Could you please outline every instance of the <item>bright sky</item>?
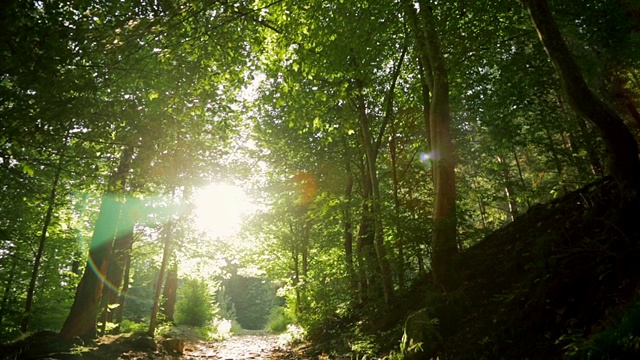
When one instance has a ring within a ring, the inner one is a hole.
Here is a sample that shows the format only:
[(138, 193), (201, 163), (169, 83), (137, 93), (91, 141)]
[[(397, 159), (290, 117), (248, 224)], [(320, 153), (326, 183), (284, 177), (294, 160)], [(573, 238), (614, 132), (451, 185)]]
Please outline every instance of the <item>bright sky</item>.
[(240, 228), (243, 215), (251, 212), (254, 206), (249, 200), (243, 190), (237, 186), (224, 184), (212, 184), (200, 190), (195, 197), (195, 213), (196, 217), (195, 222), (198, 229), (205, 232), (213, 238), (224, 238), (232, 236), (238, 232)]

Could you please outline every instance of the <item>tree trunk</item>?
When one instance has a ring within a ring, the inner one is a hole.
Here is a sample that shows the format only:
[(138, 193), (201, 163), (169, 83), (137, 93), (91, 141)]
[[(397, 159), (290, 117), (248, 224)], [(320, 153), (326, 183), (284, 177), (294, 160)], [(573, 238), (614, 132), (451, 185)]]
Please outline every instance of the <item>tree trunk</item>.
[(430, 90), (433, 86), (432, 69), (428, 54), (427, 46), (425, 40), (424, 30), (418, 17), (417, 12), (412, 0), (404, 0), (403, 5), (404, 13), (407, 18), (416, 43), (418, 54), (418, 62), (423, 108), (423, 119), (427, 135), (427, 153), (431, 152), (431, 141), (430, 137), (431, 131), (430, 110), (431, 106), (430, 94)]
[(295, 313), (299, 314), (301, 310), (301, 297), (299, 285), (300, 283), (300, 270), (299, 249), (295, 241), (293, 226), (290, 222), (291, 240), (291, 247), (293, 263), (294, 267), (293, 272), (292, 284), (294, 289), (296, 298), (295, 307)]
[(120, 292), (126, 265), (129, 258), (134, 238), (134, 230), (136, 214), (139, 210), (140, 202), (133, 197), (129, 197), (126, 201), (118, 223), (119, 234), (114, 241), (111, 259), (108, 266), (107, 275), (107, 284), (109, 284), (103, 292), (103, 297), (102, 301), (103, 307), (103, 312), (101, 317), (102, 325), (102, 334), (106, 334), (106, 326), (107, 322), (113, 322), (116, 311), (112, 307), (117, 304)]
[[(515, 145), (512, 148), (512, 153), (517, 167), (520, 183), (522, 187), (522, 192), (525, 192), (527, 189), (522, 170), (522, 169)], [(530, 208), (531, 206), (529, 199), (529, 195), (525, 197), (526, 200), (527, 208)]]
[(502, 156), (498, 156), (497, 160), (501, 168), (506, 196), (509, 210), (509, 213), (511, 221), (515, 221), (518, 216), (518, 206), (517, 201), (515, 197), (515, 192), (512, 185), (511, 177), (508, 162), (507, 164), (505, 160)]
[(162, 312), (164, 315), (166, 320), (172, 322), (174, 321), (175, 307), (177, 300), (177, 290), (178, 282), (177, 265), (174, 263), (170, 268), (167, 275), (164, 288), (163, 295), (164, 302), (163, 305)]
[(133, 156), (133, 151), (132, 147), (127, 147), (122, 155), (120, 163), (109, 184), (107, 192), (103, 197), (91, 242), (86, 266), (76, 292), (73, 305), (60, 333), (60, 338), (64, 340), (70, 340), (75, 337), (79, 337), (83, 339), (91, 339), (97, 336), (97, 320), (109, 257), (111, 253), (113, 242), (118, 233), (117, 220), (120, 215), (122, 200), (116, 195), (116, 190), (123, 191), (125, 187), (127, 176)]
[(119, 218), (120, 204), (114, 193), (107, 193), (103, 197), (99, 214), (96, 222), (86, 265), (83, 275), (80, 281), (70, 313), (64, 324), (60, 334), (61, 338), (67, 340), (77, 337), (84, 339), (91, 339), (96, 337), (97, 333), (96, 325), (109, 257), (111, 251), (113, 239), (116, 232), (116, 222), (113, 220)]
[(374, 232), (372, 208), (371, 180), (366, 169), (366, 164), (364, 163), (361, 176), (362, 182), (362, 199), (360, 223), (357, 235), (356, 254), (358, 262), (358, 271), (359, 275), (361, 296), (363, 301), (367, 301), (369, 295), (378, 296), (372, 288), (374, 284), (373, 279), (378, 273), (373, 265), (375, 261), (374, 239), (375, 235)]
[(115, 318), (116, 328), (114, 329), (114, 333), (120, 333), (120, 326), (123, 320), (124, 314), (124, 307), (126, 303), (126, 299), (128, 294), (130, 280), (131, 258), (131, 251), (127, 252), (124, 260), (125, 266), (123, 278), (123, 284), (122, 289), (119, 295), (118, 306), (116, 311)]
[[(106, 326), (108, 322), (113, 322), (115, 312), (113, 305), (118, 304), (118, 295), (120, 295), (124, 272), (133, 240), (133, 222), (130, 229), (125, 235), (117, 237), (114, 242), (111, 259), (108, 266), (107, 275), (107, 284), (110, 284), (103, 290), (102, 302), (103, 306), (101, 320), (102, 324), (101, 333), (106, 335)], [(122, 216), (127, 216), (123, 214)]]
[(638, 152), (637, 143), (621, 118), (592, 92), (588, 87), (576, 62), (563, 38), (550, 10), (547, 0), (520, 0), (528, 9), (541, 41), (545, 47), (550, 58), (555, 67), (560, 79), (562, 87), (567, 97), (567, 101), (575, 112), (595, 125), (599, 130), (609, 153), (609, 169), (625, 197), (630, 198), (635, 198), (640, 184), (640, 162), (638, 158)]
[(459, 250), (456, 238), (456, 209), (455, 164), (450, 125), (449, 90), (445, 61), (440, 48), (439, 38), (430, 2), (420, 0), (420, 10), (423, 19), (425, 42), (428, 53), (427, 55), (433, 71), (432, 76), (433, 86), (431, 90), (432, 96), (430, 110), (432, 158), (434, 166), (434, 178), (435, 200), (433, 215), (434, 221), (434, 233), (432, 241), (432, 271), (436, 282), (446, 291), (451, 291), (457, 289), (461, 283), (457, 267), (457, 259)]
[(153, 337), (158, 323), (158, 319), (157, 317), (161, 301), (162, 289), (164, 281), (164, 277), (169, 259), (171, 255), (171, 240), (173, 229), (173, 220), (169, 220), (164, 226), (162, 235), (164, 247), (163, 248), (163, 255), (156, 285), (153, 305), (150, 317), (150, 323), (148, 331), (148, 335)]
[(31, 313), (37, 280), (43, 253), (47, 237), (48, 230), (52, 217), (55, 206), (56, 193), (62, 169), (62, 157), (59, 158), (50, 194), (48, 200), (47, 209), (40, 237), (39, 245), (37, 250), (27, 294), (24, 312), (20, 328), (21, 333), (26, 333)]
[(357, 101), (358, 115), (360, 122), (367, 165), (368, 173), (371, 182), (371, 193), (374, 233), (374, 246), (376, 253), (382, 279), (383, 293), (385, 304), (389, 304), (393, 294), (393, 287), (389, 264), (385, 247), (382, 220), (380, 215), (381, 211), (379, 186), (376, 162), (376, 152), (374, 148), (369, 119), (366, 110), (363, 94), (363, 89), (362, 82), (357, 79), (358, 87)]
[(392, 138), (389, 145), (390, 150), (393, 187), (394, 208), (396, 236), (396, 244), (398, 251), (398, 285), (401, 292), (405, 287), (405, 267), (404, 248), (402, 226), (400, 223), (400, 215), (399, 184), (397, 169), (397, 139), (395, 126), (392, 126), (393, 131)]
[(353, 226), (352, 221), (351, 206), (353, 187), (354, 182), (352, 173), (351, 172), (351, 164), (348, 156), (345, 156), (346, 162), (347, 183), (345, 186), (345, 198), (342, 211), (343, 221), (344, 242), (345, 258), (346, 265), (349, 278), (349, 286), (352, 293), (356, 292), (357, 286), (357, 281), (355, 275), (353, 260)]
[(311, 221), (305, 218), (302, 228), (302, 235), (301, 233), (302, 247), (301, 251), (302, 253), (302, 277), (305, 282), (308, 274), (309, 251), (310, 241)]

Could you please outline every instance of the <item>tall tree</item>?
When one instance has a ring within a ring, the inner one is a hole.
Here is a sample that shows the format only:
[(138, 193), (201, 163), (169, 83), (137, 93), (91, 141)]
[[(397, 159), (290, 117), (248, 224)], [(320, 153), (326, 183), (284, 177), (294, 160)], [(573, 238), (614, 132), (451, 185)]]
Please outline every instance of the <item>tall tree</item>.
[(442, 286), (445, 291), (455, 290), (460, 285), (460, 277), (456, 268), (457, 264), (458, 244), (456, 238), (456, 192), (454, 151), (451, 132), (451, 121), (449, 103), (449, 88), (447, 70), (444, 57), (440, 45), (440, 38), (434, 13), (433, 4), (429, 1), (420, 1), (418, 15), (414, 4), (410, 1), (405, 1), (405, 11), (410, 21), (414, 24), (413, 29), (418, 51), (423, 62), (424, 77), (430, 90), (429, 117), (430, 143), (431, 151), (430, 160), (433, 164), (435, 202), (433, 210), (434, 228), (434, 233), (432, 241), (432, 270), (436, 282)]

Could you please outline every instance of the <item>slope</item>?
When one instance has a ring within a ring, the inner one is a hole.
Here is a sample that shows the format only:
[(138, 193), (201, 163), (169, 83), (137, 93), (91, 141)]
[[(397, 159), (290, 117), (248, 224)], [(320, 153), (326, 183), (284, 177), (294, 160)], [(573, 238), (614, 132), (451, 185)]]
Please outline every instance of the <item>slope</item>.
[(399, 296), (397, 303), (383, 313), (367, 314), (366, 310), (355, 310), (346, 317), (331, 319), (311, 333), (314, 353), (349, 353), (358, 356), (353, 344), (365, 338), (378, 349), (377, 354), (410, 359), (543, 359), (578, 358), (603, 359), (640, 358), (640, 302), (637, 295), (640, 284), (639, 248), (640, 212), (636, 203), (625, 201), (611, 178), (605, 178), (546, 204), (535, 205), (524, 215), (462, 252), (460, 265), (464, 279), (464, 286), (454, 292), (442, 294), (427, 277)]

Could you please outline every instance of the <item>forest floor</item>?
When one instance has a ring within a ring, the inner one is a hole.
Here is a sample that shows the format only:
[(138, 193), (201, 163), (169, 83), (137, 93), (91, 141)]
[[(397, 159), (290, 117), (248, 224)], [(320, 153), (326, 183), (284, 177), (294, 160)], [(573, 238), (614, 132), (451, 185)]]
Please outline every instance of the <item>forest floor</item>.
[(256, 359), (295, 360), (307, 359), (302, 353), (303, 346), (296, 347), (283, 343), (280, 336), (263, 331), (245, 331), (222, 341), (213, 341), (204, 339), (193, 330), (182, 327), (176, 337), (152, 339), (148, 337), (132, 334), (110, 335), (100, 337), (94, 343), (69, 347), (56, 348), (55, 343), (55, 333), (49, 332), (43, 332), (32, 335), (13, 349), (7, 348), (0, 349), (0, 359), (23, 359), (106, 360), (151, 360), (170, 359), (174, 360), (189, 359), (232, 360)]

